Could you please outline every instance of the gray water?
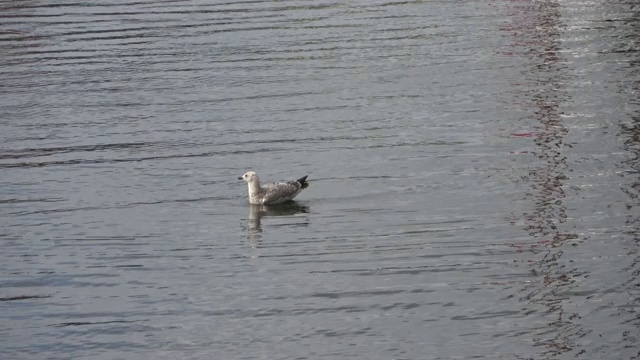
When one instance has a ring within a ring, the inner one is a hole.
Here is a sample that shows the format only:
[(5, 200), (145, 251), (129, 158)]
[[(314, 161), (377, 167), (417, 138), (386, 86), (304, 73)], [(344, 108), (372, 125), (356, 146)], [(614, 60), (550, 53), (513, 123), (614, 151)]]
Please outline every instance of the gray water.
[[(327, 1), (22, 1), (0, 1), (0, 348), (2, 359), (631, 359), (640, 358), (640, 178), (640, 4), (636, 1)], [(290, 205), (274, 208), (248, 206), (246, 185), (236, 178), (251, 169), (265, 181), (293, 179), (308, 174), (311, 185)]]

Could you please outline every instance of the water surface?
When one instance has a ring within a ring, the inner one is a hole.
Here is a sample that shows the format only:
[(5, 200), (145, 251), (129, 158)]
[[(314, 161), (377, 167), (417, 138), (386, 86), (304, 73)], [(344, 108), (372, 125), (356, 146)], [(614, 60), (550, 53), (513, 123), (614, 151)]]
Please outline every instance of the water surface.
[[(639, 358), (638, 199), (640, 97), (639, 14), (635, 2), (588, 1), (363, 1), (346, 3), (323, 1), (143, 1), (82, 2), (0, 1), (0, 347), (6, 359), (177, 359), (599, 359)], [(275, 208), (248, 206), (245, 185), (236, 178), (251, 168), (265, 180), (293, 179), (308, 174), (312, 185), (291, 205)]]

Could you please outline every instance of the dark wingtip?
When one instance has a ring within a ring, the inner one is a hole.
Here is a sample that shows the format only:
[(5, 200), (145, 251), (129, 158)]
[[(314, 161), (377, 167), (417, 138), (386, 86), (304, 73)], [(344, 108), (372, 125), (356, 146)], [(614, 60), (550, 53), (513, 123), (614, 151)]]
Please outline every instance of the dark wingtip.
[(309, 185), (309, 184), (306, 180), (308, 176), (309, 175), (306, 175), (297, 180), (297, 182), (301, 184), (301, 188), (304, 189), (308, 187)]

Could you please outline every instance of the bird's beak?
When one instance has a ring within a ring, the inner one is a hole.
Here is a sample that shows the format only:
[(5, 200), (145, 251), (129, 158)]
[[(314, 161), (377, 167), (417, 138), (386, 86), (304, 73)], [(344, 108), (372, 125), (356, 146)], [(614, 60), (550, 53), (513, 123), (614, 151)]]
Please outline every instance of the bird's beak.
[(243, 178), (242, 177), (238, 177), (238, 180), (242, 180)]

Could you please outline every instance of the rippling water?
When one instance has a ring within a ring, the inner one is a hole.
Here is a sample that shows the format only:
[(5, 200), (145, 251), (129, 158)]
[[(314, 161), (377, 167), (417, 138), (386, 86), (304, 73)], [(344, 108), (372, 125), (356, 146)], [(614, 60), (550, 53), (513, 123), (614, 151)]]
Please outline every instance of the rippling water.
[[(633, 1), (353, 1), (169, 1), (51, 2), (0, 0), (0, 347), (4, 359), (144, 359), (347, 359), (639, 359), (640, 259), (640, 180), (640, 5)], [(269, 208), (248, 205), (245, 185), (235, 179), (250, 168), (267, 181), (310, 175), (311, 185), (291, 205)]]

